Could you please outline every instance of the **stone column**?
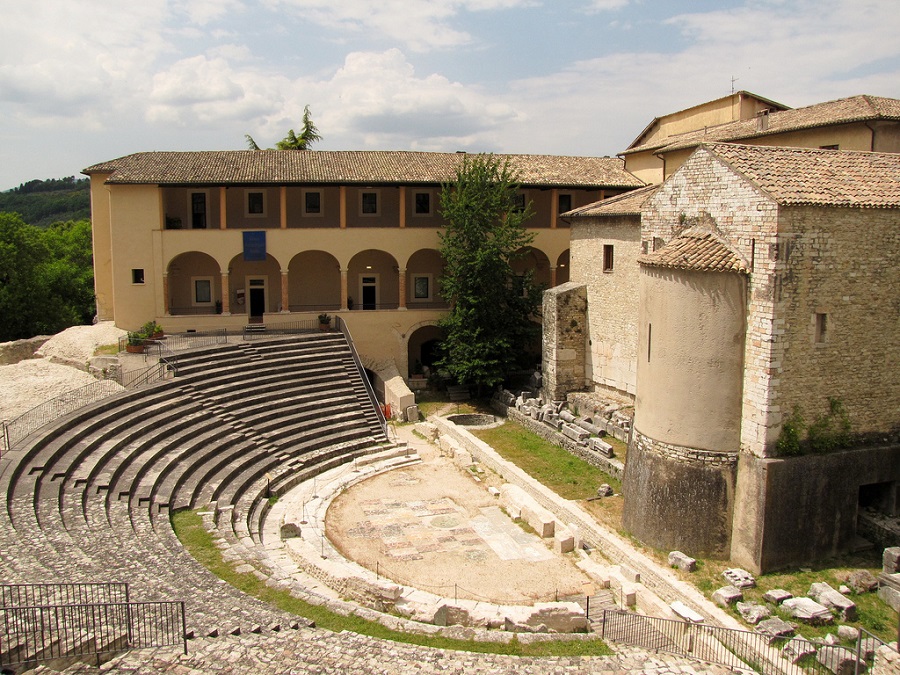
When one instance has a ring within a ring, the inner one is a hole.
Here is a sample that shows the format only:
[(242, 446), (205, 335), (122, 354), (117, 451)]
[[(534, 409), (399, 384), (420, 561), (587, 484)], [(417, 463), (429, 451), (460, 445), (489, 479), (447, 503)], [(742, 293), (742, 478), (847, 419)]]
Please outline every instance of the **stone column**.
[(399, 226), (401, 229), (406, 227), (406, 186), (399, 186)]
[(286, 186), (281, 186), (279, 191), (280, 205), (280, 229), (287, 229), (287, 214), (286, 191)]
[(552, 288), (557, 286), (557, 266), (551, 266), (550, 269), (551, 274), (551, 278), (550, 287)]
[(341, 272), (341, 310), (348, 310), (347, 300), (348, 302), (348, 269), (342, 267)]
[(281, 313), (290, 313), (289, 300), (289, 283), (288, 271), (282, 269), (281, 274)]
[(404, 268), (398, 270), (399, 278), (399, 310), (406, 310), (407, 308), (406, 274), (407, 270)]
[(339, 209), (340, 229), (347, 229), (347, 215), (346, 192), (346, 186), (339, 186)]
[(222, 306), (222, 313), (226, 316), (230, 316), (230, 274), (227, 272), (221, 274), (221, 284)]

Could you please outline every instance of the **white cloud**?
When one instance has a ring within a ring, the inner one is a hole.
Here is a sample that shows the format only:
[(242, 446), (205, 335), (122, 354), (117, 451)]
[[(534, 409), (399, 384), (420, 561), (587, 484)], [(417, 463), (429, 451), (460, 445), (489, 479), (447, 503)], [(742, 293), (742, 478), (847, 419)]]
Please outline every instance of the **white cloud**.
[(383, 40), (402, 45), (416, 52), (423, 52), (457, 47), (471, 43), (473, 39), (469, 33), (453, 26), (453, 20), (458, 19), (461, 12), (493, 11), (532, 6), (534, 0), (414, 0), (380, 0), (376, 2), (361, 0), (264, 0), (268, 6), (277, 10), (288, 9), (308, 21), (343, 33), (346, 40), (347, 34), (372, 40)]
[(585, 10), (588, 13), (595, 13), (612, 11), (622, 9), (627, 6), (628, 6), (631, 0), (590, 0)]

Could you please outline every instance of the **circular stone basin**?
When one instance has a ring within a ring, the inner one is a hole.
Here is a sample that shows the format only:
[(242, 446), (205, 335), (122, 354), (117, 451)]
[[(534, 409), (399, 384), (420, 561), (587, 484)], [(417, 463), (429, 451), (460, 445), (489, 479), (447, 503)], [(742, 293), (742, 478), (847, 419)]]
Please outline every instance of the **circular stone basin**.
[(489, 414), (472, 413), (470, 414), (457, 414), (448, 416), (447, 419), (452, 422), (460, 426), (486, 426), (494, 424), (496, 420), (494, 416)]

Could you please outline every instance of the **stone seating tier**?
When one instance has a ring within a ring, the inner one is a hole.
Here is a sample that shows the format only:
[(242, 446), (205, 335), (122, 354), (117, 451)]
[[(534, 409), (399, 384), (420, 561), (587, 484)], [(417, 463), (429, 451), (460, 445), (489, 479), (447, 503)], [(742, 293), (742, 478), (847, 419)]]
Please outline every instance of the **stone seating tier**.
[[(148, 600), (184, 599), (187, 604), (189, 629), (198, 635), (286, 623), (292, 618), (218, 581), (184, 552), (169, 524), (169, 511), (181, 505), (196, 506), (213, 498), (231, 515), (230, 530), (236, 538), (259, 535), (259, 523), (270, 504), (266, 498), (276, 478), (275, 488), (297, 475), (307, 476), (371, 451), (386, 440), (380, 426), (374, 435), (370, 421), (377, 418), (366, 398), (359, 398), (359, 376), (352, 381), (345, 368), (350, 349), (332, 349), (328, 338), (330, 356), (292, 355), (289, 340), (255, 354), (253, 349), (220, 348), (231, 367), (221, 367), (211, 348), (196, 356), (194, 373), (93, 404), (39, 431), (1, 459), (0, 486), (8, 493), (0, 508), (0, 571), (4, 580), (24, 582), (53, 581), (125, 581), (132, 584), (135, 595)], [(304, 352), (314, 348), (313, 339), (297, 341)], [(201, 364), (217, 373), (215, 378), (203, 377)], [(215, 390), (206, 397), (207, 385)]]

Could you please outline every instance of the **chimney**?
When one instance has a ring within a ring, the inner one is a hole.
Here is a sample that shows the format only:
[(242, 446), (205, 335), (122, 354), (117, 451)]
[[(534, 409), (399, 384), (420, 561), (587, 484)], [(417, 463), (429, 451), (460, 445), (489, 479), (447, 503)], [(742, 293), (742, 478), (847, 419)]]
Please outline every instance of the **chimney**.
[(769, 123), (769, 109), (761, 110), (757, 115), (757, 129), (760, 131), (764, 131), (768, 129)]

